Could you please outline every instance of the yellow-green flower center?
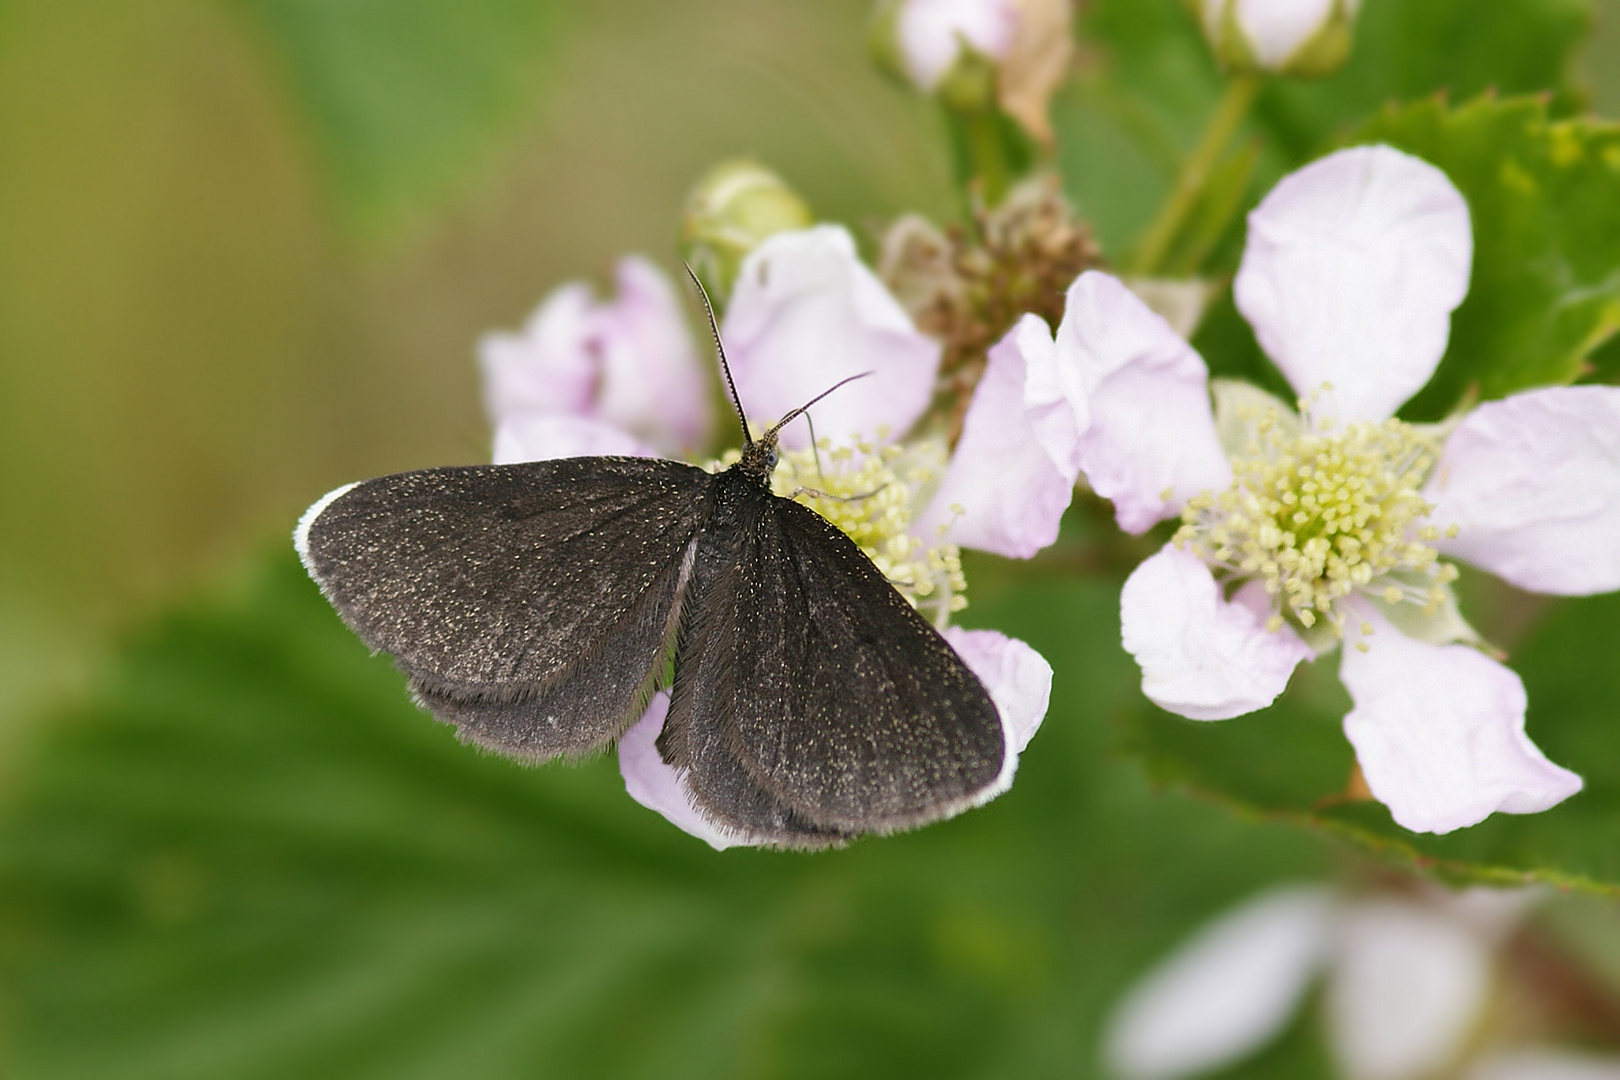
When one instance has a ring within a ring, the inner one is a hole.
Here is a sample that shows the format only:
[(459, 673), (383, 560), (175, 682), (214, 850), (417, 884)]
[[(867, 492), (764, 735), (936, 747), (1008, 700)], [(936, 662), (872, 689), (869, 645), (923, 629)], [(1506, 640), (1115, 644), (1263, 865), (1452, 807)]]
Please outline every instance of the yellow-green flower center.
[(1431, 433), (1397, 420), (1353, 423), (1340, 430), (1311, 430), (1308, 415), (1303, 426), (1278, 408), (1263, 408), (1238, 413), (1250, 436), (1242, 454), (1232, 458), (1233, 483), (1223, 492), (1205, 492), (1189, 501), (1173, 543), (1197, 554), (1229, 580), (1260, 580), (1277, 607), (1268, 627), (1279, 629), (1285, 617), (1308, 629), (1323, 618), (1342, 631), (1339, 600), (1360, 592), (1389, 604), (1414, 603), (1431, 615), (1444, 601), (1457, 569), (1439, 562), (1432, 542), (1440, 538), (1440, 530), (1424, 521), (1434, 508), (1422, 498), (1421, 487), (1437, 458), (1437, 439)]
[[(879, 445), (863, 440), (837, 447), (823, 438), (816, 449), (782, 450), (771, 480), (774, 493), (797, 500), (823, 516), (853, 540), (912, 606), (943, 626), (949, 614), (963, 609), (967, 603), (959, 547), (951, 544), (927, 545), (910, 531), (916, 512), (945, 470), (944, 447), (927, 442), (916, 446)], [(739, 451), (731, 450), (714, 467), (725, 467), (740, 459)]]

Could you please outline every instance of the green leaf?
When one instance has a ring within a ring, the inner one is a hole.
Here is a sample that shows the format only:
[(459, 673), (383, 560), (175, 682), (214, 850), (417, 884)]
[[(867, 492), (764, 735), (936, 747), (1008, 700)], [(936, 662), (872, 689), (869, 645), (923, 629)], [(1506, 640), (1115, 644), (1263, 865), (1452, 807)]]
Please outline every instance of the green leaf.
[(1572, 83), (1574, 56), (1591, 31), (1593, 15), (1591, 0), (1512, 0), (1484, 5), (1463, 0), (1368, 0), (1358, 18), (1353, 55), (1340, 71), (1322, 80), (1274, 79), (1256, 109), (1269, 135), (1298, 163), (1318, 155), (1328, 140), (1390, 102), (1411, 102), (1440, 92), (1459, 102), (1489, 91), (1504, 95), (1551, 92), (1557, 112), (1568, 113), (1580, 104), (1583, 95)]
[[(1408, 101), (1443, 92), (1460, 101), (1492, 89), (1504, 94), (1552, 91), (1558, 108), (1566, 111), (1580, 100), (1570, 81), (1572, 57), (1590, 30), (1590, 0), (1367, 0), (1359, 16), (1353, 53), (1341, 71), (1321, 80), (1273, 79), (1262, 92), (1245, 135), (1261, 137), (1263, 148), (1246, 204), (1250, 207), (1284, 174), (1327, 150), (1356, 124), (1390, 101)], [(1224, 81), (1193, 19), (1179, 0), (1098, 0), (1086, 8), (1081, 33), (1095, 49), (1094, 59), (1053, 103), (1060, 157), (1071, 196), (1091, 220), (1112, 257), (1129, 249), (1171, 189), (1183, 155), (1192, 147), (1221, 95)], [(1241, 240), (1241, 222), (1212, 265), (1234, 267)]]
[(1489, 400), (1532, 387), (1570, 383), (1585, 371), (1589, 355), (1620, 328), (1620, 125), (1587, 119), (1552, 121), (1542, 99), (1499, 100), (1487, 97), (1452, 110), (1433, 100), (1388, 110), (1357, 131), (1355, 142), (1386, 142), (1440, 166), (1466, 197), (1474, 227), (1475, 257), (1468, 297), (1454, 314), (1448, 351), (1433, 379), (1402, 413), (1416, 419), (1437, 419), (1454, 408), (1472, 391)]
[[(1136, 674), (1117, 642), (1117, 582), (1025, 582), (987, 574), (973, 611), (1042, 649), (1058, 669), (1055, 703), (1007, 796), (949, 823), (819, 856), (711, 850), (630, 801), (611, 759), (530, 770), (473, 751), (408, 703), (400, 676), (348, 634), (289, 555), (276, 555), (233, 597), (185, 606), (138, 636), (89, 703), (45, 726), (0, 819), (0, 977), (7, 995), (0, 1066), (9, 1076), (133, 1080), (406, 1077), (1092, 1076), (1101, 1018), (1145, 965), (1210, 915), (1274, 880), (1317, 876), (1327, 868), (1320, 844), (1296, 831), (1211, 813), (1190, 799), (1155, 795), (1137, 770), (1108, 757), (1112, 721), (1136, 699)], [(1323, 1076), (1316, 1042), (1293, 1036), (1267, 1059), (1306, 1062), (1276, 1075)]]
[(282, 75), (341, 211), (357, 231), (370, 237), (410, 221), (474, 176), (513, 125), (534, 113), (547, 62), (555, 50), (560, 8), (553, 0), (227, 0), (247, 17)]
[(1620, 758), (1616, 754), (1616, 702), (1620, 700), (1620, 670), (1613, 662), (1614, 641), (1620, 640), (1620, 593), (1584, 599), (1558, 601), (1533, 634), (1508, 660), (1523, 679), (1530, 699), (1526, 731), (1550, 759), (1583, 775), (1585, 788), (1549, 812), (1527, 815), (1495, 814), (1479, 825), (1442, 836), (1410, 833), (1395, 824), (1381, 805), (1344, 797), (1355, 759), (1338, 725), (1351, 704), (1337, 681), (1338, 653), (1302, 667), (1278, 703), (1265, 711), (1218, 724), (1190, 722), (1146, 706), (1134, 712), (1127, 727), (1129, 745), (1148, 760), (1154, 776), (1247, 812), (1336, 834), (1398, 864), (1432, 869), (1459, 880), (1511, 885), (1536, 881), (1620, 893)]

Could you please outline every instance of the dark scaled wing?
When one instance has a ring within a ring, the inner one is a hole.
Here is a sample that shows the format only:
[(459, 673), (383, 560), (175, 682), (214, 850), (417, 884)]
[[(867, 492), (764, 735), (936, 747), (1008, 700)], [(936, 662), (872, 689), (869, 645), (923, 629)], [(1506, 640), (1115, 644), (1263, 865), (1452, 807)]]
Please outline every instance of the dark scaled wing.
[(939, 634), (902, 598), (864, 554), (831, 524), (798, 503), (765, 494), (759, 499), (732, 498), (724, 491), (701, 541), (662, 749), (667, 760), (687, 769), (686, 783), (697, 801), (716, 821), (761, 840), (786, 846), (822, 846), (855, 833), (901, 830), (946, 817), (990, 797), (1004, 783), (1005, 739), (998, 712), (983, 686)]
[(503, 753), (532, 760), (581, 755), (604, 747), (637, 717), (668, 654), (715, 477), (693, 467), (663, 460), (594, 457), (510, 465), (439, 468), (379, 478), (341, 489), (315, 505), (300, 524), (296, 543), (307, 568), (350, 627), (371, 647), (391, 653), (424, 706), (458, 727), (463, 738)]

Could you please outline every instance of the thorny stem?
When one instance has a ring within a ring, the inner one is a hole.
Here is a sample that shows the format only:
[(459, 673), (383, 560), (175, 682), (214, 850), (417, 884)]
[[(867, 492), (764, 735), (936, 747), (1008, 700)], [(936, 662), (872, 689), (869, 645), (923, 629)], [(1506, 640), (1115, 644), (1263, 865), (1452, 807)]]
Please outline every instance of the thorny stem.
[(1251, 107), (1260, 87), (1260, 76), (1242, 73), (1232, 77), (1222, 98), (1211, 115), (1198, 142), (1183, 164), (1175, 186), (1156, 218), (1145, 233), (1132, 262), (1131, 271), (1139, 275), (1150, 275), (1160, 270), (1162, 262), (1202, 193), (1217, 162)]

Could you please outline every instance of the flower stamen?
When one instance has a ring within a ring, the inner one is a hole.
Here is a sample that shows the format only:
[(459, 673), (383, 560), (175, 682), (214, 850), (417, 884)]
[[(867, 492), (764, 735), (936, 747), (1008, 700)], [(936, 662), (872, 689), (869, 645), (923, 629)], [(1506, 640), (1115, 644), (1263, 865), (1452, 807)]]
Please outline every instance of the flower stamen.
[(1434, 544), (1442, 531), (1423, 522), (1433, 510), (1420, 491), (1439, 454), (1436, 438), (1400, 420), (1349, 423), (1335, 428), (1311, 421), (1309, 400), (1300, 402), (1303, 424), (1284, 423), (1278, 407), (1247, 407), (1238, 412), (1251, 436), (1242, 454), (1232, 459), (1233, 481), (1226, 491), (1201, 493), (1188, 502), (1173, 541), (1178, 548), (1192, 551), (1230, 580), (1260, 580), (1279, 613), (1266, 625), (1276, 631), (1285, 619), (1308, 629), (1324, 619), (1342, 636), (1341, 600), (1360, 593), (1390, 604), (1411, 603), (1431, 614), (1446, 600), (1446, 587), (1457, 575), (1456, 567), (1440, 563)]

